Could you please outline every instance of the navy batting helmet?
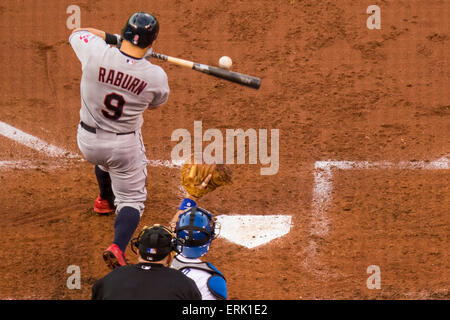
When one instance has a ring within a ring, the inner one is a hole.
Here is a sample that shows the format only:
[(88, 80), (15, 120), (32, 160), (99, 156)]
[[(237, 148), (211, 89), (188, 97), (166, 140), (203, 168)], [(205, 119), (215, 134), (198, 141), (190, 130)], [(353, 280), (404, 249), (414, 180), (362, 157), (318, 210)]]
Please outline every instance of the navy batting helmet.
[(132, 15), (128, 20), (125, 26), (122, 31), (122, 38), (128, 40), (133, 44), (141, 48), (145, 48), (152, 44), (153, 41), (157, 38), (159, 30), (159, 24), (157, 20), (153, 15), (143, 12), (137, 12)]
[(176, 225), (175, 231), (177, 238), (185, 240), (181, 252), (181, 254), (186, 257), (191, 259), (200, 257), (207, 253), (212, 240), (216, 237), (216, 224), (210, 213), (204, 209), (197, 207), (193, 207), (186, 210), (182, 213), (180, 215)]

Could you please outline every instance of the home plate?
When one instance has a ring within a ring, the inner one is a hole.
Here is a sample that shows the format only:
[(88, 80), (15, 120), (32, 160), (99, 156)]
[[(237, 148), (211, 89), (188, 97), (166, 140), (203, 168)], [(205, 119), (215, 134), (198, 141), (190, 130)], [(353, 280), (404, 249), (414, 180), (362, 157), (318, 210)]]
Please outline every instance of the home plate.
[(291, 216), (283, 215), (221, 215), (216, 217), (217, 220), (220, 224), (220, 229), (219, 238), (223, 238), (228, 240), (231, 242), (250, 248), (254, 248), (265, 244), (275, 239), (283, 236), (290, 232), (291, 224)]

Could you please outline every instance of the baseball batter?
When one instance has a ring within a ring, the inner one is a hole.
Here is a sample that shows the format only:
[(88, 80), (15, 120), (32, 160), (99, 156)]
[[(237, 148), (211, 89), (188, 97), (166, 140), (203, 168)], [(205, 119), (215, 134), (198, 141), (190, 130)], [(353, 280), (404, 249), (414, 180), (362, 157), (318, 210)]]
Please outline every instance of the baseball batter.
[(138, 11), (129, 18), (122, 32), (122, 41), (120, 49), (107, 44), (117, 44), (118, 37), (92, 28), (74, 30), (69, 39), (71, 45), (81, 63), (82, 68), (80, 121), (77, 138), (79, 148), (86, 159), (94, 165), (100, 193), (94, 204), (94, 211), (99, 213), (116, 212), (114, 239), (112, 244), (104, 251), (103, 257), (110, 269), (126, 264), (125, 251), (143, 213), (146, 196), (147, 161), (141, 131), (143, 120), (142, 113), (149, 108), (154, 108), (165, 103), (168, 99), (169, 89), (167, 75), (161, 67), (152, 64), (143, 57), (150, 51), (159, 31), (159, 24), (156, 18), (150, 14)]

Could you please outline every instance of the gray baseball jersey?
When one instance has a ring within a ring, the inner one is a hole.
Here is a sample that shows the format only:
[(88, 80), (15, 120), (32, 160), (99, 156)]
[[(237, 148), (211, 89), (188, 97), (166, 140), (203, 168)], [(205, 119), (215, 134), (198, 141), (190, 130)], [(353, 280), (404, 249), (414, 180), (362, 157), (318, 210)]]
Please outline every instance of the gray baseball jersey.
[(147, 194), (145, 185), (147, 176), (147, 160), (140, 130), (143, 122), (142, 113), (148, 108), (159, 106), (167, 101), (169, 93), (167, 76), (161, 67), (152, 64), (144, 59), (138, 59), (128, 56), (117, 48), (111, 47), (101, 38), (86, 31), (77, 31), (70, 36), (69, 40), (82, 65), (81, 94), (81, 103), (80, 118), (83, 123), (96, 129), (95, 132), (88, 131), (80, 125), (78, 129), (77, 142), (80, 150), (88, 161), (98, 166), (103, 170), (109, 172), (111, 179), (111, 184), (115, 197), (116, 213), (126, 206), (136, 208), (142, 215)]
[(81, 94), (81, 104), (80, 117), (83, 122), (90, 126), (103, 129), (107, 131), (119, 133), (134, 131), (140, 129), (143, 122), (142, 113), (149, 107), (155, 107), (167, 102), (169, 91), (167, 75), (161, 67), (152, 64), (145, 59), (138, 59), (128, 56), (115, 47), (111, 47), (101, 38), (87, 31), (80, 31), (72, 34), (69, 40), (76, 54), (82, 65)]

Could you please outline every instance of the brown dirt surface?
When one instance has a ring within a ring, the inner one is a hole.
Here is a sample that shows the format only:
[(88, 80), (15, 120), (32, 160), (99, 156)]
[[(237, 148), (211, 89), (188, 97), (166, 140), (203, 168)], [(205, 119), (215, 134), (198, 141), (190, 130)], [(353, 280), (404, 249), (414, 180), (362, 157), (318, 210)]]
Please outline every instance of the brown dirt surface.
[[(194, 120), (202, 120), (204, 128), (280, 129), (280, 170), (275, 176), (260, 176), (259, 165), (234, 165), (235, 179), (233, 186), (219, 189), (201, 200), (201, 205), (215, 214), (292, 214), (293, 225), (289, 234), (257, 248), (249, 249), (221, 239), (216, 240), (205, 258), (226, 274), (230, 299), (450, 299), (450, 263), (448, 245), (450, 238), (450, 172), (446, 170), (403, 170), (399, 169), (333, 170), (333, 197), (327, 212), (329, 226), (327, 234), (318, 235), (311, 232), (315, 217), (313, 212), (314, 162), (322, 160), (374, 161), (430, 161), (450, 155), (450, 58), (450, 2), (440, 0), (376, 1), (381, 9), (381, 30), (369, 30), (366, 26), (368, 1), (304, 0), (249, 0), (133, 1), (133, 6), (123, 1), (79, 1), (82, 25), (119, 33), (129, 15), (136, 11), (147, 11), (157, 15), (161, 27), (155, 51), (215, 66), (220, 56), (227, 55), (233, 58), (233, 70), (261, 77), (261, 90), (254, 90), (156, 60), (167, 71), (171, 92), (168, 103), (159, 109), (145, 112), (143, 134), (149, 159), (168, 160), (175, 143), (170, 141), (171, 133), (177, 128), (185, 128), (192, 132)], [(89, 299), (93, 283), (108, 272), (100, 254), (112, 241), (114, 216), (96, 216), (91, 209), (98, 190), (92, 165), (82, 161), (53, 158), (0, 136), (0, 161), (31, 161), (35, 168), (0, 168), (0, 242), (0, 299)], [(79, 119), (81, 66), (68, 42), (70, 31), (66, 28), (67, 8), (73, 1), (40, 0), (32, 1), (3, 1), (0, 6), (0, 32), (2, 69), (0, 73), (0, 120), (52, 144), (78, 154), (76, 132)], [(150, 167), (146, 209), (139, 226), (169, 222), (181, 199), (178, 168)], [(69, 290), (66, 285), (69, 265), (80, 266), (82, 279), (82, 290)], [(366, 268), (377, 264), (381, 270), (381, 290), (368, 290)], [(132, 263), (136, 259), (128, 249)]]

